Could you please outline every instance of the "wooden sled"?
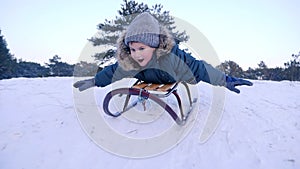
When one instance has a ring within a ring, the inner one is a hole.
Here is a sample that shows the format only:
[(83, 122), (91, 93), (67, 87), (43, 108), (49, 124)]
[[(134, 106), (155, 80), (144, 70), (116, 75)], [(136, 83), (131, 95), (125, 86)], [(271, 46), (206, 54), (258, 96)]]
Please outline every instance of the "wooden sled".
[[(155, 102), (167, 111), (174, 121), (179, 125), (184, 125), (189, 115), (192, 110), (193, 106), (197, 101), (195, 97), (192, 101), (190, 89), (186, 82), (179, 82), (171, 84), (158, 84), (146, 83), (142, 81), (138, 80), (132, 87), (128, 88), (121, 88), (113, 90), (106, 95), (103, 102), (103, 108), (105, 113), (111, 116), (115, 117), (119, 116), (130, 109), (134, 107), (139, 103), (145, 103), (145, 100), (149, 99)], [(127, 95), (124, 103), (123, 110), (115, 113), (112, 113), (109, 109), (109, 103), (114, 95)], [(180, 96), (178, 95), (177, 88), (180, 83), (184, 85), (187, 93), (189, 104), (189, 110), (186, 112), (183, 111), (182, 102)], [(172, 94), (176, 97), (180, 113), (179, 111), (178, 115), (166, 102), (161, 99), (169, 96)], [(129, 105), (129, 100), (132, 95), (138, 96), (138, 99)]]

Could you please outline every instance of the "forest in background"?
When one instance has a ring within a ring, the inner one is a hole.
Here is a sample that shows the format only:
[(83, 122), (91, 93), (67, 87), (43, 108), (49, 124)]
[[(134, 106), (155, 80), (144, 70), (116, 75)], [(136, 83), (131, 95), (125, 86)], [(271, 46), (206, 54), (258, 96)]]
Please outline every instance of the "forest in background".
[[(49, 59), (49, 63), (45, 63), (45, 66), (38, 63), (24, 61), (15, 59), (7, 47), (7, 45), (3, 35), (0, 34), (0, 79), (7, 79), (21, 77), (26, 77), (30, 78), (39, 77), (64, 76), (94, 76), (96, 72), (102, 70), (101, 63), (99, 66), (95, 63), (82, 62), (75, 64), (70, 64), (61, 61), (61, 58), (57, 55), (53, 56), (53, 58)], [(300, 81), (300, 67), (299, 60), (300, 53), (291, 55), (291, 60), (283, 63), (284, 67), (269, 68), (263, 61), (259, 62), (256, 68), (248, 68), (248, 70), (243, 70), (236, 62), (232, 61), (226, 61), (220, 64), (217, 68), (223, 71), (227, 74), (232, 76), (250, 79), (270, 80), (279, 81), (285, 80), (296, 81)]]
[[(90, 63), (82, 61), (75, 64), (71, 64), (61, 61), (61, 58), (57, 55), (53, 56), (44, 66), (38, 63), (25, 61), (16, 59), (7, 47), (7, 43), (0, 29), (0, 80), (21, 77), (26, 77), (30, 78), (39, 77), (64, 76), (94, 76), (97, 71), (101, 71), (106, 62), (110, 62), (114, 58), (116, 51), (114, 47), (117, 39), (121, 32), (125, 30), (125, 29), (138, 13), (145, 12), (149, 12), (153, 15), (170, 30), (177, 43), (186, 42), (189, 38), (185, 31), (182, 32), (176, 31), (176, 28), (174, 18), (170, 16), (169, 11), (162, 11), (163, 6), (159, 4), (150, 7), (146, 4), (133, 1), (123, 0), (124, 4), (121, 4), (121, 8), (118, 12), (119, 16), (116, 16), (115, 20), (107, 20), (97, 25), (98, 31), (103, 35), (100, 37), (92, 37), (88, 40), (95, 46), (107, 45), (112, 47), (112, 48), (97, 54), (90, 56), (95, 58), (95, 63)], [(296, 81), (300, 81), (300, 52), (297, 54), (292, 54), (290, 60), (283, 62), (283, 67), (269, 68), (264, 61), (259, 61), (256, 68), (249, 67), (247, 70), (243, 70), (235, 61), (225, 61), (218, 65), (217, 68), (229, 75), (242, 78), (250, 79), (269, 80), (280, 81), (285, 80)]]

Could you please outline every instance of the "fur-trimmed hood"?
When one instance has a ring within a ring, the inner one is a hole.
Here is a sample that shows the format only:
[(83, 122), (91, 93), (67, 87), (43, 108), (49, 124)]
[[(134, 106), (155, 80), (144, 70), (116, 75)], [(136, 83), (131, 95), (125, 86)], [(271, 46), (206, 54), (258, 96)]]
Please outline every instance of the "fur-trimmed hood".
[[(130, 51), (129, 47), (125, 44), (125, 39), (126, 31), (124, 31), (121, 35), (117, 41), (117, 48), (116, 57), (119, 64), (125, 71), (134, 70), (138, 70), (141, 68), (137, 62), (133, 60), (131, 56), (130, 55)], [(155, 54), (158, 60), (161, 56), (167, 55), (166, 54), (170, 53), (175, 44), (175, 42), (173, 36), (172, 36), (167, 28), (163, 26), (160, 26), (160, 33), (159, 38), (160, 42), (159, 47), (155, 50)]]

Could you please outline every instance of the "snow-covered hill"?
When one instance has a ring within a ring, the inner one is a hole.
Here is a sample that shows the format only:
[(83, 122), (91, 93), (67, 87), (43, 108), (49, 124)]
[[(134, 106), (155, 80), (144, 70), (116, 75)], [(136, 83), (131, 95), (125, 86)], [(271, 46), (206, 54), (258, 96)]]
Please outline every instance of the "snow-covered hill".
[[(206, 142), (201, 142), (199, 137), (211, 109), (212, 101), (212, 86), (200, 82), (197, 86), (199, 93), (199, 99), (197, 108), (194, 113), (199, 113), (193, 120), (194, 125), (183, 139), (179, 141), (169, 150), (147, 158), (133, 158), (120, 156), (102, 149), (83, 128), (84, 124), (81, 119), (81, 113), (77, 111), (72, 86), (73, 78), (38, 78), (34, 79), (19, 78), (0, 81), (0, 169), (7, 169), (117, 169), (184, 169), (200, 168), (207, 169), (230, 169), (234, 168), (251, 169), (283, 169), (300, 168), (300, 82), (287, 82), (253, 81), (254, 87), (242, 87), (239, 95), (226, 90), (222, 116), (213, 133)], [(143, 133), (148, 132), (155, 134), (163, 128), (167, 128), (172, 124), (169, 118), (162, 115), (156, 120), (160, 120), (159, 124), (155, 123), (138, 125), (121, 125), (125, 122), (124, 117), (116, 119), (109, 118), (101, 112), (101, 100), (111, 88), (107, 87), (102, 89), (99, 88), (88, 90), (95, 94), (99, 108), (99, 116), (103, 116), (112, 127), (126, 131), (133, 136), (143, 137)], [(125, 144), (122, 140), (120, 147)], [(173, 140), (163, 140), (167, 142)]]

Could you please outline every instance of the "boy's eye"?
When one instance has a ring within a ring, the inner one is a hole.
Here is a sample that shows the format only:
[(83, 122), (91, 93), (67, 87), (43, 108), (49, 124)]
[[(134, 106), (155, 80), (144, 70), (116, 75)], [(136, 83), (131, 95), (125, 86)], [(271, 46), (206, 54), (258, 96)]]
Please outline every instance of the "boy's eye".
[[(137, 50), (142, 51), (146, 48), (143, 47), (138, 48)], [(137, 49), (131, 48), (130, 49), (131, 52), (135, 52), (136, 50)]]

